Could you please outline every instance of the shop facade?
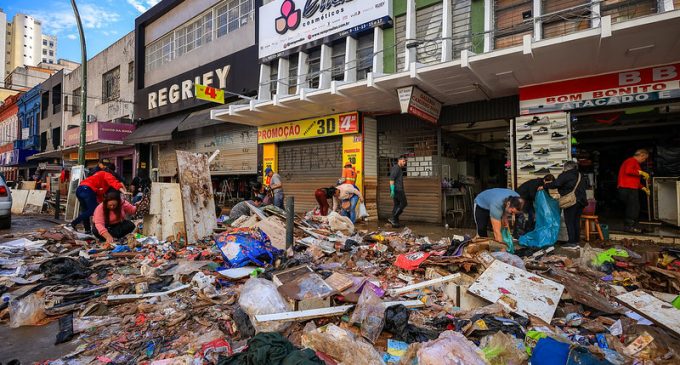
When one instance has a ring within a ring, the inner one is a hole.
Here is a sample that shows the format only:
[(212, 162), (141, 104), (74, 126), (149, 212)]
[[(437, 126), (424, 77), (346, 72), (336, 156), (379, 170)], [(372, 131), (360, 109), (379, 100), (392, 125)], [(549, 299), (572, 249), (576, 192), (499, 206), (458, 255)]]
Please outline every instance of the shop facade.
[[(677, 182), (680, 178), (680, 63), (652, 66), (520, 88), (520, 111), (522, 115), (516, 119), (515, 136), (518, 183), (529, 178), (541, 176), (546, 169), (555, 174), (560, 173), (563, 162), (574, 159), (589, 179), (588, 197), (599, 215), (606, 218), (614, 230), (620, 229), (619, 219), (623, 208), (617, 196), (616, 186), (618, 170), (622, 162), (640, 148), (650, 151), (650, 157), (641, 167), (653, 176), (650, 186), (652, 197), (648, 206), (644, 194), (640, 192), (641, 220), (656, 219), (676, 226), (680, 225), (678, 210), (680, 195)], [(542, 126), (547, 127), (549, 133), (528, 142), (518, 141), (525, 136), (534, 132)], [(535, 119), (549, 122), (532, 125), (530, 130), (522, 126)], [(547, 154), (540, 157), (534, 154), (541, 149), (549, 150)], [(532, 148), (519, 151), (524, 144), (531, 144)], [(533, 164), (535, 169), (522, 169), (529, 164)]]
[(4, 176), (6, 181), (15, 181), (18, 177), (18, 167), (10, 165), (12, 151), (14, 150), (14, 142), (20, 134), (19, 130), (18, 115), (18, 107), (17, 103), (21, 94), (15, 94), (5, 98), (3, 103), (0, 107), (0, 132), (3, 137), (0, 146), (0, 171)]

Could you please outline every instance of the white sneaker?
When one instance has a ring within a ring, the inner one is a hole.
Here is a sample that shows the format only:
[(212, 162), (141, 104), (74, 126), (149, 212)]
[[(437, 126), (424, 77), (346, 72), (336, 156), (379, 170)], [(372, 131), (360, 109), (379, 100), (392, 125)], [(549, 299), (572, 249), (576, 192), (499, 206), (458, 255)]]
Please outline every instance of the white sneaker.
[(540, 125), (549, 125), (550, 123), (550, 118), (549, 120), (548, 116), (544, 116), (539, 120), (537, 124)]
[(543, 165), (551, 163), (546, 159), (544, 158), (538, 158), (533, 160), (534, 164), (541, 164)]
[(524, 154), (526, 155), (519, 155), (518, 160), (521, 161), (532, 161), (534, 160), (533, 156)]
[(563, 121), (556, 121), (552, 123), (551, 126), (552, 129), (558, 129), (565, 128), (567, 125), (567, 123)]

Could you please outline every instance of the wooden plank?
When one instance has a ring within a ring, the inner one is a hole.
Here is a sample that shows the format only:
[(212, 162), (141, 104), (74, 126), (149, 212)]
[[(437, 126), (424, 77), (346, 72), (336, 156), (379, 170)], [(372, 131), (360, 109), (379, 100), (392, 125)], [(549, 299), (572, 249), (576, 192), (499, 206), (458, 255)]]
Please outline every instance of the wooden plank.
[(140, 299), (151, 298), (160, 296), (167, 295), (180, 291), (184, 290), (190, 287), (192, 285), (186, 284), (170, 290), (164, 292), (160, 292), (140, 294), (111, 295), (107, 296), (107, 301), (122, 301), (127, 300)]
[(27, 190), (12, 190), (12, 200), (11, 213), (19, 215), (23, 213), (26, 202), (28, 197), (29, 191)]
[(80, 165), (72, 166), (68, 188), (67, 202), (65, 216), (65, 221), (71, 221), (75, 219), (79, 214), (80, 207), (79, 202), (75, 194), (77, 188), (84, 177), (84, 166)]
[(550, 323), (564, 290), (563, 285), (553, 281), (533, 274), (526, 271), (504, 263), (496, 259), (469, 288), (468, 292), (494, 303), (498, 302), (509, 310), (526, 317), (533, 315), (548, 323)]
[[(286, 312), (273, 314), (257, 315), (255, 317), (256, 322), (269, 322), (274, 321), (281, 322), (304, 321), (317, 318), (329, 317), (342, 315), (355, 305), (345, 305), (343, 306), (315, 309), (291, 312)], [(421, 301), (415, 300), (410, 301), (396, 301), (384, 302), (383, 304), (385, 308), (392, 306), (401, 304), (408, 308), (417, 308), (425, 306)]]
[(213, 229), (217, 227), (215, 207), (214, 195), (208, 161), (208, 157), (203, 154), (192, 153), (183, 151), (176, 151), (179, 178), (183, 207), (185, 228), (187, 235), (187, 243), (195, 243), (204, 238), (213, 234)]
[(35, 190), (36, 188), (37, 183), (34, 181), (24, 181), (22, 182), (21, 183), (21, 190)]
[(636, 290), (623, 294), (616, 297), (619, 301), (647, 318), (653, 322), (673, 332), (680, 336), (680, 311), (668, 303), (664, 302), (641, 290)]
[(161, 207), (160, 221), (161, 225), (161, 237), (166, 240), (176, 240), (180, 236), (186, 236), (183, 208), (183, 204), (180, 185), (175, 183), (167, 183), (160, 186), (160, 195), (162, 200)]
[(443, 283), (458, 279), (461, 274), (457, 273), (434, 279), (399, 288), (389, 289), (387, 293), (391, 296), (395, 296), (412, 291), (423, 288)]
[(42, 212), (44, 202), (46, 197), (47, 191), (45, 190), (30, 190), (23, 210), (23, 214), (38, 214)]

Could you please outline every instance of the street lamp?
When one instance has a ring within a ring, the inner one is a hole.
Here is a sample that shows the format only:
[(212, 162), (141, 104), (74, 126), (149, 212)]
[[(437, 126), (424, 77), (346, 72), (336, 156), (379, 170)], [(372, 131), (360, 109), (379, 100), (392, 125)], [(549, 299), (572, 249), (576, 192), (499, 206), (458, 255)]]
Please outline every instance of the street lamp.
[(81, 99), (80, 103), (81, 105), (80, 140), (78, 152), (78, 164), (85, 166), (85, 158), (86, 130), (87, 112), (87, 58), (86, 43), (81, 20), (75, 0), (71, 0), (71, 4), (74, 12), (78, 28), (80, 38), (81, 50), (81, 68), (82, 72), (81, 79)]

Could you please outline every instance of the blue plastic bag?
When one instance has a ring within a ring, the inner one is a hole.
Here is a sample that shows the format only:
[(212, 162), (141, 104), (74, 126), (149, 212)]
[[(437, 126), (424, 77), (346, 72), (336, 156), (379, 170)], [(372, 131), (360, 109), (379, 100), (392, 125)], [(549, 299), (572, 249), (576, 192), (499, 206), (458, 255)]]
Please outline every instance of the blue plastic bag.
[(525, 234), (519, 238), (519, 244), (525, 246), (539, 248), (554, 245), (557, 241), (559, 235), (561, 220), (560, 210), (558, 201), (549, 196), (546, 191), (538, 191), (534, 204), (536, 222), (534, 230)]
[(501, 232), (504, 243), (508, 246), (507, 252), (512, 253), (514, 253), (514, 246), (512, 234), (511, 234), (509, 229), (505, 228), (502, 228)]
[(273, 247), (269, 239), (265, 233), (258, 229), (249, 230), (243, 230), (235, 231), (218, 235), (216, 239), (216, 244), (225, 260), (225, 264), (230, 268), (237, 268), (246, 266), (251, 262), (262, 267), (273, 264), (276, 257), (281, 255), (282, 251)]

